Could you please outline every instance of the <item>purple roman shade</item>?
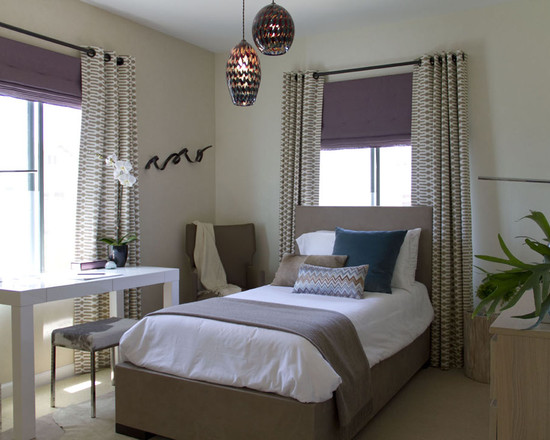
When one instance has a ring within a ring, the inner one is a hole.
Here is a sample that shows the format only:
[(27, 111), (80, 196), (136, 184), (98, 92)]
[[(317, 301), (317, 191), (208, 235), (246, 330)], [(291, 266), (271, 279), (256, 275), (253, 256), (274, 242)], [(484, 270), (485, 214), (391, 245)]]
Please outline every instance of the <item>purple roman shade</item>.
[(80, 59), (8, 39), (0, 38), (0, 95), (5, 95), (23, 99), (78, 108), (81, 106), (81, 78)]
[(355, 80), (327, 83), (324, 88), (323, 119), (321, 142), (322, 149), (364, 147), (379, 147), (397, 145), (410, 145), (411, 133), (412, 91), (412, 73), (405, 73), (396, 75), (384, 76)]

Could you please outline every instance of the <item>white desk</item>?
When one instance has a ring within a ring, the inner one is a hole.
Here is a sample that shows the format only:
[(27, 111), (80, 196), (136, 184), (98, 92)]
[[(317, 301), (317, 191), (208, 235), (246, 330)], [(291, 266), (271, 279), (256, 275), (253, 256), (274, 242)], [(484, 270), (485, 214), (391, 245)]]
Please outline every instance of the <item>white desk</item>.
[[(14, 440), (29, 440), (35, 438), (35, 390), (33, 305), (101, 293), (110, 292), (111, 316), (122, 316), (124, 312), (124, 289), (135, 288), (158, 284), (163, 284), (163, 302), (165, 307), (179, 303), (179, 269), (173, 268), (147, 267), (128, 267), (111, 270), (96, 270), (106, 275), (95, 279), (87, 279), (77, 276), (77, 272), (48, 274), (22, 279), (4, 279), (0, 284), (0, 304), (11, 306), (12, 332), (13, 398)], [(86, 271), (89, 275), (95, 271)]]

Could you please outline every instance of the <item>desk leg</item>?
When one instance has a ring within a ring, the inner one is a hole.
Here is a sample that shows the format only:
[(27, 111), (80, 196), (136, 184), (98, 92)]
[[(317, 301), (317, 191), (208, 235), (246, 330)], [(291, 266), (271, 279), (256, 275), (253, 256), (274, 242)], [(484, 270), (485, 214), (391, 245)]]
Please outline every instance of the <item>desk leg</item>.
[(109, 296), (110, 314), (111, 317), (119, 317), (124, 318), (124, 290), (120, 290), (118, 291), (113, 291), (109, 292)]
[(11, 310), (12, 328), (12, 356), (13, 378), (13, 421), (14, 427), (13, 431), (15, 440), (29, 440), (35, 438), (36, 434), (35, 417), (34, 337), (33, 309), (33, 305), (28, 305), (20, 307), (12, 306)]
[(179, 280), (171, 282), (167, 282), (163, 284), (163, 306), (166, 307), (179, 304)]

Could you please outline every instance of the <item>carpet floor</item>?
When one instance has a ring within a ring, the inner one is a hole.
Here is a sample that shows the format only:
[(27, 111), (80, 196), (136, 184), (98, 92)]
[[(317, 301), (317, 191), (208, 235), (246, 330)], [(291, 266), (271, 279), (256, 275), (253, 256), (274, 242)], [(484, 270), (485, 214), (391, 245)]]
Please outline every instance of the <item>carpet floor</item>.
[[(489, 386), (466, 378), (461, 370), (442, 371), (434, 368), (429, 368), (419, 372), (357, 436), (356, 440), (484, 440), (489, 436)], [(113, 388), (105, 384), (101, 394), (97, 399), (97, 415), (95, 419), (90, 419), (90, 403), (88, 399), (72, 404), (71, 399), (81, 399), (88, 394), (83, 394), (79, 397), (63, 397), (63, 391), (60, 392), (60, 404), (65, 406), (50, 410), (47, 403), (48, 387), (41, 387), (37, 393), (37, 440), (86, 440), (90, 439), (115, 440), (129, 438), (114, 432), (114, 412), (115, 402)], [(0, 440), (12, 440), (11, 422), (6, 415), (10, 411), (11, 399), (5, 399), (2, 403), (4, 420), (3, 426), (5, 430), (0, 435)], [(109, 382), (106, 371), (103, 382)], [(156, 440), (163, 439), (155, 436)], [(45, 401), (47, 408), (43, 408)]]

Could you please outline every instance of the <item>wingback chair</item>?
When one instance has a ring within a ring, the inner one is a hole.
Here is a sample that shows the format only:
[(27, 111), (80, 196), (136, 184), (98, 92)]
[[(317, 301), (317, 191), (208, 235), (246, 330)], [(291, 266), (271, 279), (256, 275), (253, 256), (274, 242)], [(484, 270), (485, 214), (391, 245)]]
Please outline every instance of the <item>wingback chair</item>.
[[(226, 273), (227, 282), (238, 286), (245, 290), (265, 285), (265, 272), (252, 266), (253, 256), (256, 250), (255, 228), (253, 223), (234, 225), (214, 225), (214, 231), (216, 246), (222, 264)], [(197, 299), (203, 299), (214, 295), (205, 291), (199, 280), (193, 256), (194, 252), (196, 235), (196, 224), (186, 224), (186, 242), (185, 249), (190, 261), (192, 274), (192, 289), (196, 295)]]

